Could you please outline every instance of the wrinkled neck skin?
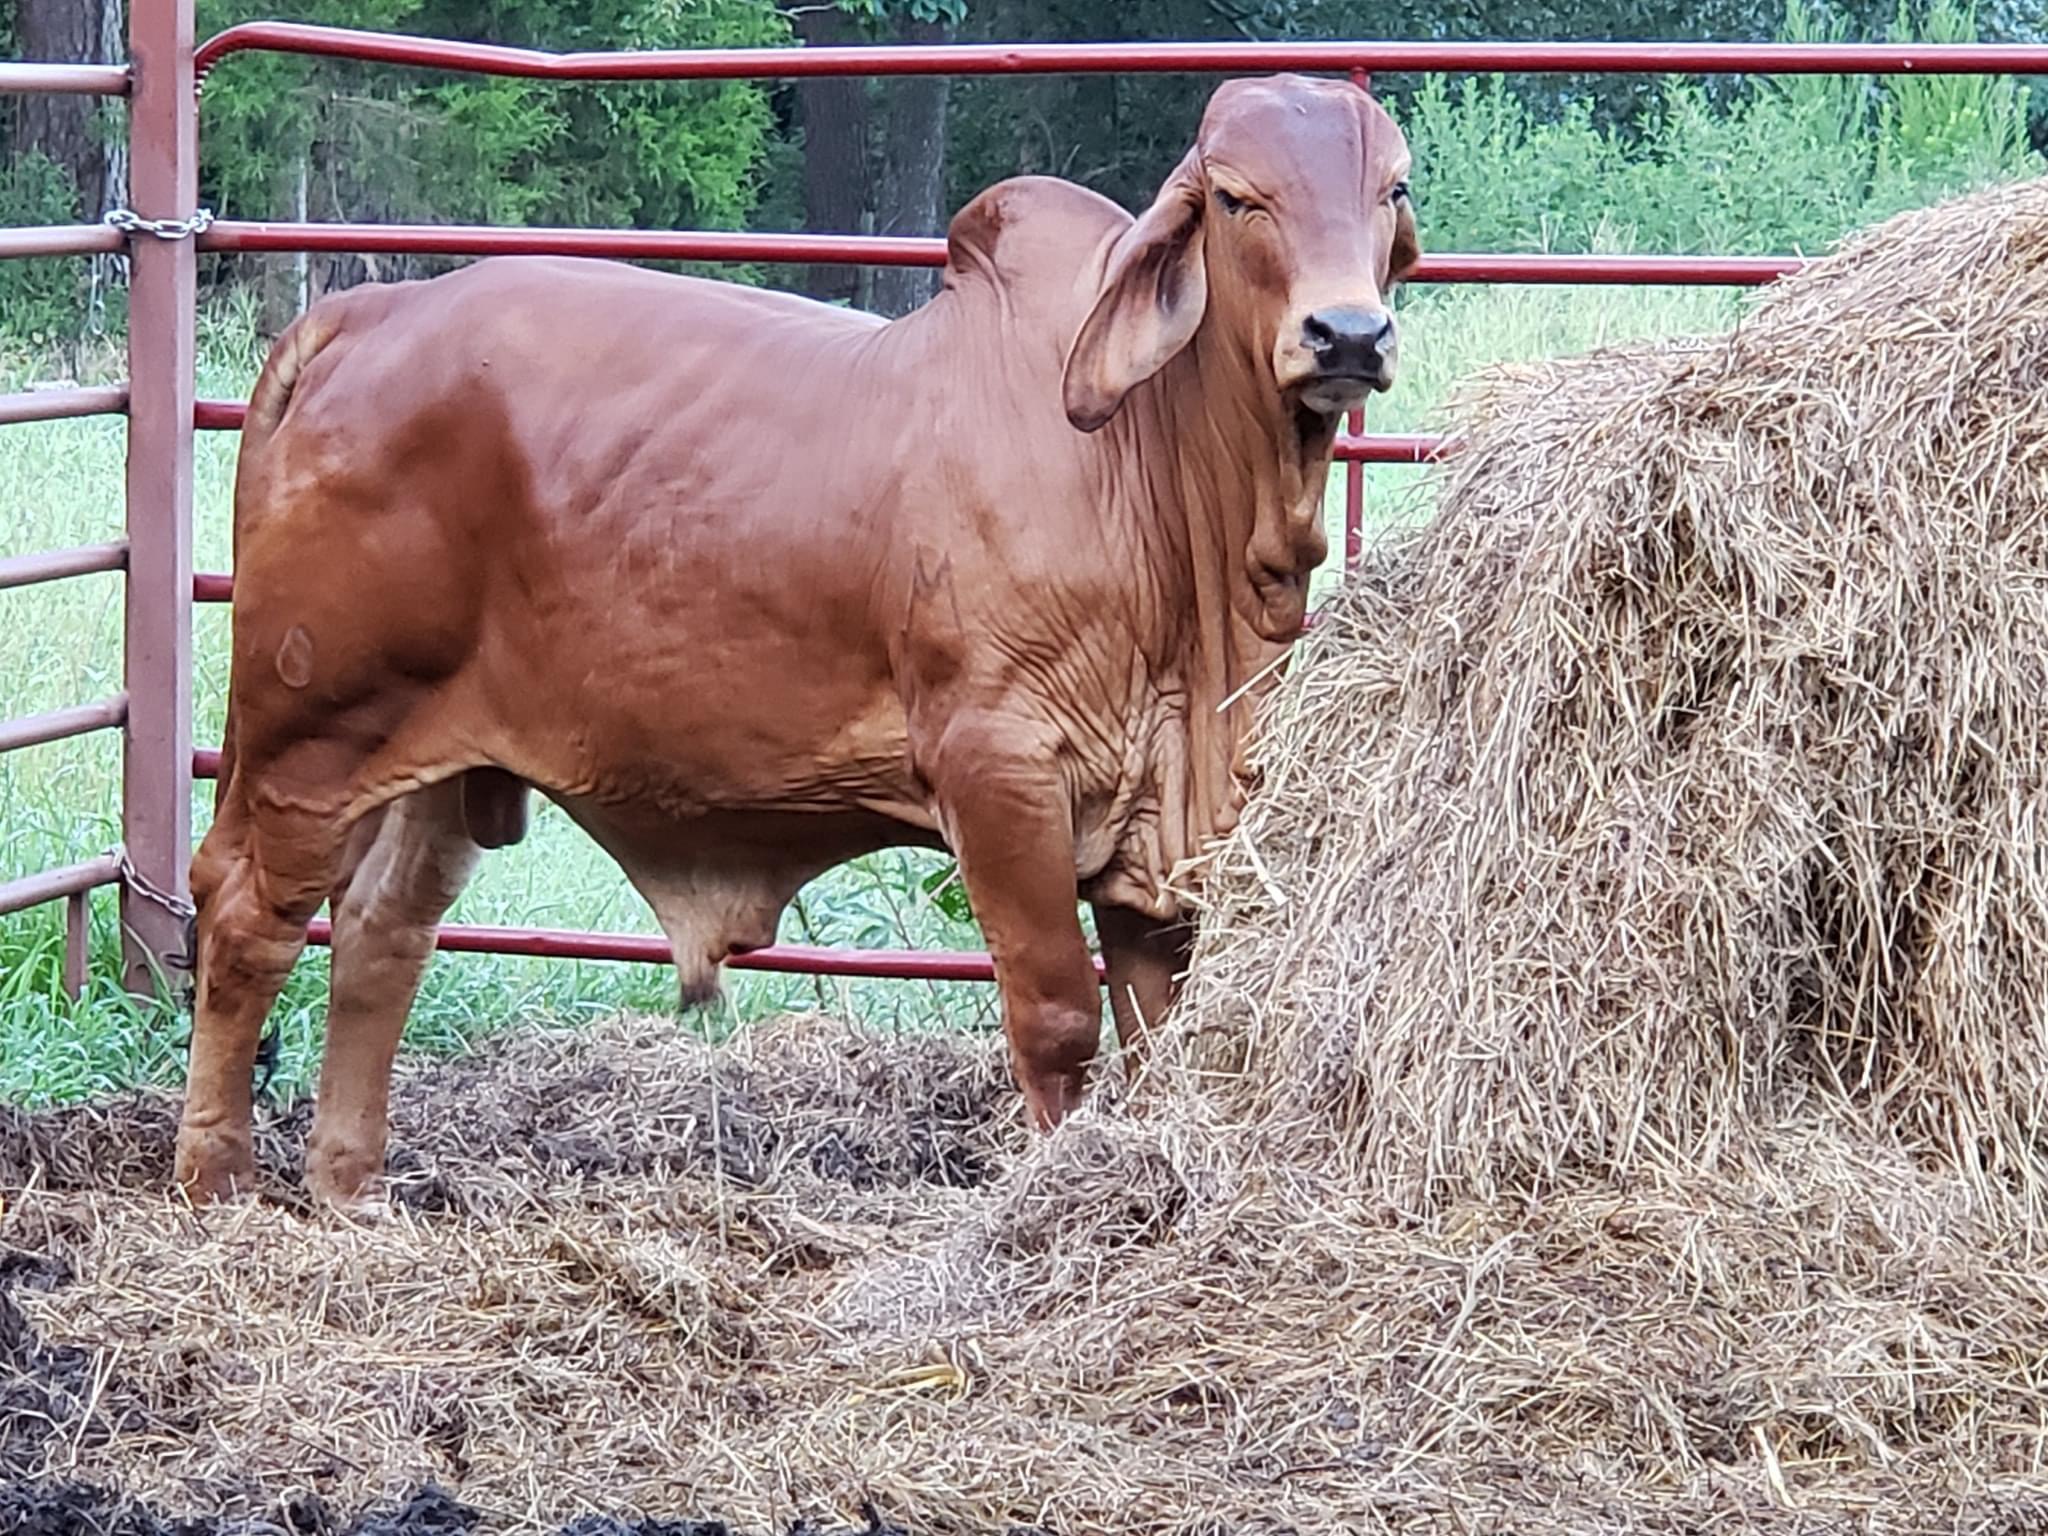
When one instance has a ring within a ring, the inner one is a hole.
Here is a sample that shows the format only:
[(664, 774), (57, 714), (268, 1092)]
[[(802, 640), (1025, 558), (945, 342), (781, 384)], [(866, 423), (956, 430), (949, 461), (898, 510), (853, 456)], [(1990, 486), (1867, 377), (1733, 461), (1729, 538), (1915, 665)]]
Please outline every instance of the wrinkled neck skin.
[[(1204, 617), (1203, 637), (1214, 638), (1214, 618), (1228, 611), (1234, 652), (1262, 667), (1299, 632), (1309, 597), (1309, 578), (1327, 551), (1323, 530), (1323, 488), (1328, 478), (1336, 423), (1300, 414), (1274, 388), (1263, 359), (1210, 314), (1183, 352), (1124, 399), (1124, 406), (1098, 436), (1106, 464), (1109, 513), (1128, 525), (1126, 536), (1146, 552), (1140, 570), (1172, 586), (1159, 592), (1161, 619)], [(1156, 494), (1164, 484), (1175, 488), (1170, 497)]]
[(1336, 423), (1298, 413), (1275, 389), (1263, 361), (1219, 324), (1206, 319), (1192, 343), (1154, 378), (1137, 387), (1095, 439), (1101, 458), (1104, 514), (1117, 520), (1119, 541), (1134, 547), (1133, 577), (1154, 589), (1132, 609), (1148, 619), (1135, 639), (1153, 677), (1184, 697), (1187, 746), (1185, 825), (1162, 829), (1169, 864), (1195, 856), (1208, 839), (1231, 829), (1242, 801), (1243, 749), (1254, 709), (1305, 614), (1309, 577), (1326, 553), (1322, 510)]
[[(1211, 317), (1156, 377), (1137, 387), (1099, 437), (1107, 465), (1108, 510), (1149, 557), (1138, 564), (1149, 579), (1167, 583), (1157, 610), (1165, 620), (1200, 618), (1205, 640), (1231, 635), (1229, 651), (1261, 667), (1297, 635), (1306, 612), (1309, 577), (1328, 551), (1322, 528), (1322, 503), (1333, 451), (1336, 422), (1302, 413), (1277, 393), (1262, 360)], [(1167, 483), (1175, 493), (1161, 498), (1156, 490)]]

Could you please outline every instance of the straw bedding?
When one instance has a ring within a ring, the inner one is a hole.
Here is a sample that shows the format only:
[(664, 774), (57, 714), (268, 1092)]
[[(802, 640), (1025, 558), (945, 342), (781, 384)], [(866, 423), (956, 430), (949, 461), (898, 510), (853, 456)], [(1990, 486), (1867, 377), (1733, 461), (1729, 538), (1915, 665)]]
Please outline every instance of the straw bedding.
[[(1891, 221), (1762, 299), (1731, 336), (1508, 371), (1481, 380), (1454, 415), (1463, 442), (1427, 526), (1391, 542), (1316, 630), (1265, 707), (1246, 816), (1189, 880), (1206, 920), (1186, 1003), (1147, 1072), (1039, 1143), (1023, 1135), (993, 1041), (872, 1039), (825, 1021), (786, 1020), (715, 1051), (650, 1021), (516, 1037), (470, 1062), (408, 1069), (397, 1092), (393, 1215), (355, 1227), (298, 1208), (283, 1177), (267, 1202), (193, 1215), (164, 1198), (173, 1106), (149, 1096), (0, 1123), (0, 1503), (65, 1477), (169, 1510), (287, 1519), (445, 1486), (490, 1530), (547, 1531), (591, 1514), (940, 1532), (2048, 1532), (2048, 1099), (2048, 184), (2026, 184)], [(265, 1130), (266, 1164), (289, 1175), (306, 1119), (294, 1109)]]

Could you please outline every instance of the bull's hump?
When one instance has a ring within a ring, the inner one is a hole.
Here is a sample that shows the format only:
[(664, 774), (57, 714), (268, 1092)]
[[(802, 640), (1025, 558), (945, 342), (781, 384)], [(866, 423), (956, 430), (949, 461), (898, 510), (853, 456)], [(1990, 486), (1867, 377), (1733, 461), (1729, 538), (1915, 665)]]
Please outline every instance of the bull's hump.
[(1092, 250), (1103, 249), (1132, 222), (1132, 216), (1110, 199), (1076, 184), (1053, 177), (1024, 176), (997, 183), (966, 204), (953, 219), (948, 229), (948, 281), (981, 278), (1011, 285), (1041, 280), (1070, 284)]

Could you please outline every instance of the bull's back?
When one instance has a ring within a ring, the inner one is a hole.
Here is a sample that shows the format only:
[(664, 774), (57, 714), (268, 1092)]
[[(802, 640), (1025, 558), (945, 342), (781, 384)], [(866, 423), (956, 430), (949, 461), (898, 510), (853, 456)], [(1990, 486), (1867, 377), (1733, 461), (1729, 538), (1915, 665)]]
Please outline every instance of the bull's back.
[(439, 751), (486, 757), (564, 793), (697, 804), (882, 803), (901, 793), (901, 715), (877, 599), (893, 536), (887, 480), (899, 455), (875, 424), (913, 422), (914, 403), (876, 398), (888, 370), (872, 366), (880, 322), (805, 301), (599, 263), (488, 262), (445, 279), (346, 298), (304, 319), (287, 397), (247, 443), (237, 504), (237, 673), (260, 674), (301, 631), (313, 661), (284, 713), (365, 708), (372, 697), (450, 715)]

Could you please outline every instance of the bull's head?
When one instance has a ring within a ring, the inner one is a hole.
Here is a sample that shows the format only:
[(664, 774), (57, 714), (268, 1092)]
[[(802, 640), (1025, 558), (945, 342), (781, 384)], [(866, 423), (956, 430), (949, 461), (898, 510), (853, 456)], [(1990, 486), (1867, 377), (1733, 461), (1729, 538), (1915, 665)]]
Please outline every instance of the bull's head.
[(1126, 395), (1190, 344), (1206, 319), (1223, 343), (1270, 374), (1271, 388), (1287, 405), (1327, 423), (1393, 382), (1397, 353), (1395, 322), (1386, 302), (1391, 288), (1417, 262), (1419, 247), (1406, 182), (1411, 157), (1400, 129), (1371, 95), (1347, 82), (1281, 76), (1228, 82), (1214, 93), (1193, 148), (1110, 254), (1101, 288), (1068, 356), (1064, 383), (1065, 409), (1074, 426), (1093, 432), (1115, 415)]

